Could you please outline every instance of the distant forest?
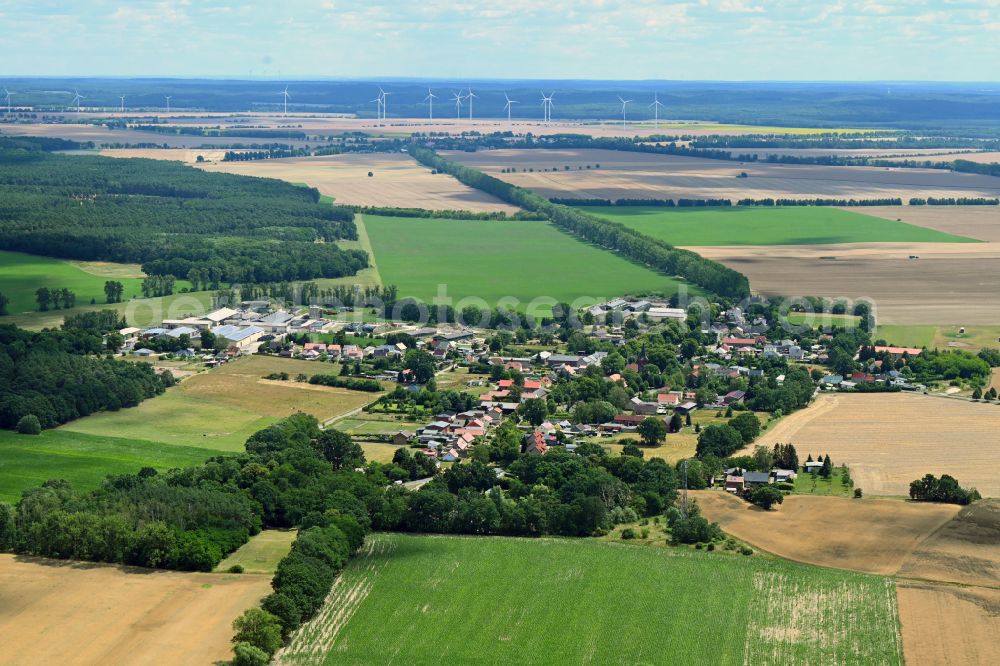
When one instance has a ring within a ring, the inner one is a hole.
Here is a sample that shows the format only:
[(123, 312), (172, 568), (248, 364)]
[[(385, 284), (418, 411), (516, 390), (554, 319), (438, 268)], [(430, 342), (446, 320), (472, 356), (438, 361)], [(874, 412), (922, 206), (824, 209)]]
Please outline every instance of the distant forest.
[(147, 274), (186, 278), (192, 269), (200, 269), (229, 282), (268, 282), (349, 276), (368, 265), (367, 253), (359, 250), (342, 250), (333, 241), (358, 238), (351, 209), (319, 204), (319, 191), (276, 180), (206, 172), (167, 161), (50, 154), (44, 149), (64, 147), (42, 143), (31, 146), (27, 141), (0, 139), (0, 249), (71, 259), (140, 263)]

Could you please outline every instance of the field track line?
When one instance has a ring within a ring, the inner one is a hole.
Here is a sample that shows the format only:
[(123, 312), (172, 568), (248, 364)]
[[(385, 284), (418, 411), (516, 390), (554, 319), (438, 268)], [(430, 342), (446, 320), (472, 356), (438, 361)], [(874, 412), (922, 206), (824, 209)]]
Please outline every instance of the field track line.
[(387, 555), (394, 549), (394, 542), (384, 535), (370, 535), (350, 566), (337, 577), (321, 609), (311, 620), (296, 631), (290, 643), (276, 654), (273, 663), (279, 665), (320, 665), (325, 662), (341, 629), (345, 626), (371, 590), (375, 578), (388, 561)]
[(358, 240), (361, 246), (369, 255), (377, 286), (384, 286), (378, 267), (376, 257), (370, 241), (364, 221), (364, 215), (358, 212), (355, 216), (355, 223), (357, 228)]

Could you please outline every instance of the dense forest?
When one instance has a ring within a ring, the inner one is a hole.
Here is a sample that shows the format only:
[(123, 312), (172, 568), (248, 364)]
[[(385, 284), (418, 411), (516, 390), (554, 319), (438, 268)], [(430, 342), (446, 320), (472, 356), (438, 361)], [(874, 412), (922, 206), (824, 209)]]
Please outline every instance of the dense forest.
[(414, 147), (409, 150), (414, 158), (435, 170), (452, 175), (465, 184), (493, 195), (509, 203), (546, 216), (557, 227), (590, 242), (612, 250), (667, 275), (677, 275), (700, 287), (722, 296), (739, 298), (749, 295), (749, 282), (745, 276), (716, 262), (706, 259), (691, 251), (679, 249), (635, 231), (621, 224), (609, 221), (560, 204), (555, 204), (532, 192), (444, 158), (429, 149)]
[(319, 204), (319, 193), (315, 189), (298, 187), (277, 180), (211, 173), (167, 161), (58, 155), (16, 147), (0, 138), (0, 221), (5, 231), (0, 237), (0, 249), (73, 259), (141, 263), (146, 273), (185, 279), (193, 268), (208, 271), (229, 282), (271, 282), (352, 275), (368, 264), (364, 251), (339, 249), (333, 241), (357, 238), (351, 209)]
[(37, 417), (40, 427), (49, 428), (103, 410), (116, 410), (137, 405), (144, 400), (159, 394), (175, 382), (169, 373), (156, 374), (150, 365), (131, 363), (99, 356), (103, 350), (102, 331), (77, 328), (71, 321), (61, 330), (31, 332), (9, 325), (0, 325), (0, 428), (13, 429), (28, 415)]

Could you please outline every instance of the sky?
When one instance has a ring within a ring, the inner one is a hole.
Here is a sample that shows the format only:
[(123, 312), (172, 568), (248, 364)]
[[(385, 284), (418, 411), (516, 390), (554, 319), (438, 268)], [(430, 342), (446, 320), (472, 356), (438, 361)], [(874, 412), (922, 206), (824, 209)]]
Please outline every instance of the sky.
[(684, 2), (653, 0), (284, 0), (116, 0), (0, 0), (0, 76), (180, 76), (270, 77), (276, 79), (398, 77), (482, 79), (841, 80), (997, 81), (1000, 75), (1000, 0), (691, 0)]

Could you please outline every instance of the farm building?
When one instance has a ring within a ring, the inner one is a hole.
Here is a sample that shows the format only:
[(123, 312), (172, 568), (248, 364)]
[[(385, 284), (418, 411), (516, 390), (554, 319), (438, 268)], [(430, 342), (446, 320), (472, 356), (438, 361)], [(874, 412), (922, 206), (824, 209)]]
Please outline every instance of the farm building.
[(211, 330), (219, 338), (224, 339), (232, 345), (240, 349), (245, 349), (249, 347), (259, 340), (264, 334), (264, 330), (258, 327), (254, 326), (241, 327), (232, 325), (222, 325)]

